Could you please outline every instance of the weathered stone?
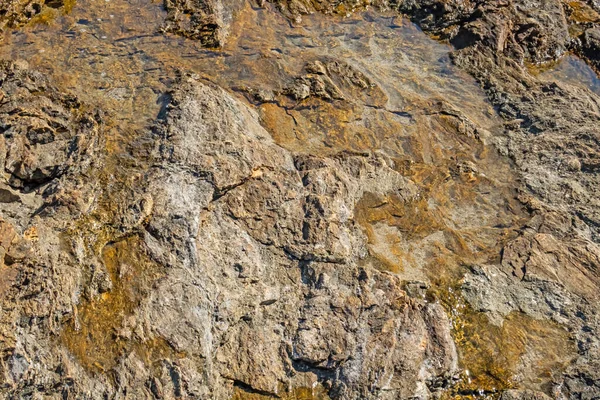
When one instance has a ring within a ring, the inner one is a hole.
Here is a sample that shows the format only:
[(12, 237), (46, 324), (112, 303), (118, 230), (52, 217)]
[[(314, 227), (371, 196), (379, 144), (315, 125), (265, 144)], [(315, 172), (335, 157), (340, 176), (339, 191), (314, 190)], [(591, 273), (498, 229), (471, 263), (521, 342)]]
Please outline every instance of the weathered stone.
[(600, 27), (594, 27), (585, 31), (583, 35), (582, 41), (581, 52), (598, 71), (600, 71)]
[(165, 0), (164, 5), (168, 14), (164, 25), (162, 29), (166, 32), (177, 34), (186, 37), (197, 40), (205, 47), (212, 48), (218, 48), (223, 46), (229, 33), (229, 27), (234, 14), (243, 6), (243, 2), (236, 0)]
[(507, 390), (501, 395), (501, 400), (548, 400), (552, 398), (542, 392), (538, 392), (527, 390)]
[[(158, 259), (171, 261), (173, 269), (158, 290), (156, 301), (148, 306), (158, 332), (180, 351), (201, 354), (213, 368), (211, 380), (205, 383), (216, 389), (223, 378), (264, 393), (277, 393), (296, 373), (314, 371), (322, 383), (343, 398), (378, 398), (380, 391), (401, 396), (428, 394), (427, 383), (432, 377), (452, 375), (456, 368), (456, 356), (444, 313), (436, 306), (415, 303), (406, 297), (398, 280), (391, 275), (359, 268), (357, 262), (364, 250), (362, 233), (352, 223), (352, 209), (365, 190), (385, 193), (391, 191), (411, 193), (414, 189), (379, 157), (341, 155), (333, 159), (297, 158), (274, 143), (249, 109), (218, 88), (187, 77), (173, 95), (173, 105), (168, 115), (160, 151), (167, 162), (170, 178), (165, 182), (162, 170), (156, 170), (154, 197), (163, 198), (162, 192), (177, 191), (179, 198), (193, 198), (199, 190), (209, 194), (203, 199), (182, 203), (155, 201), (154, 215), (149, 224), (149, 246)], [(187, 228), (175, 244), (154, 224), (179, 218)], [(188, 297), (181, 303), (170, 279), (178, 281)], [(186, 284), (177, 276), (191, 274)], [(198, 153), (191, 157), (189, 143), (198, 143), (191, 148)], [(399, 362), (411, 353), (413, 362)], [(191, 319), (196, 322), (190, 325), (177, 322)], [(165, 301), (169, 303), (170, 313), (164, 313)], [(219, 321), (210, 322), (216, 312)], [(197, 342), (196, 337), (212, 339)], [(199, 291), (188, 285), (206, 288)]]
[(81, 164), (98, 144), (98, 119), (79, 110), (80, 106), (74, 97), (59, 93), (47, 83), (43, 76), (28, 70), (26, 65), (5, 62), (0, 66), (1, 70), (3, 101), (0, 107), (0, 123), (3, 139), (3, 153), (0, 159), (4, 161), (3, 173), (8, 174), (7, 181), (11, 186), (24, 190), (30, 190), (38, 185), (46, 183), (66, 173), (71, 166)]
[[(434, 398), (479, 392), (504, 399), (595, 398), (600, 392), (598, 296), (599, 236), (598, 191), (598, 132), (600, 101), (592, 92), (562, 83), (542, 82), (522, 65), (554, 60), (571, 48), (595, 65), (595, 21), (575, 22), (570, 4), (549, 0), (477, 1), (320, 2), (291, 0), (274, 3), (292, 21), (316, 11), (344, 15), (371, 5), (406, 12), (428, 32), (450, 41), (457, 49), (451, 59), (480, 82), (504, 122), (491, 129), (474, 121), (463, 105), (426, 97), (416, 100), (386, 83), (380, 67), (303, 48), (298, 62), (286, 62), (286, 48), (262, 47), (252, 57), (271, 59), (281, 77), (257, 79), (254, 89), (241, 89), (260, 105), (263, 116), (218, 85), (185, 74), (175, 86), (151, 133), (141, 134), (123, 150), (110, 147), (110, 164), (94, 172), (106, 155), (101, 153), (101, 118), (86, 112), (75, 97), (61, 93), (24, 65), (10, 62), (2, 66), (0, 118), (1, 211), (0, 236), (0, 394), (10, 397), (169, 398), (294, 398), (308, 393), (325, 398), (360, 399)], [(244, 4), (215, 1), (168, 1), (164, 30), (196, 40), (204, 47), (225, 47), (232, 18)], [(353, 128), (309, 148), (310, 135), (277, 141), (288, 126), (293, 137), (307, 124), (324, 136), (344, 123)], [(492, 144), (503, 153), (493, 169), (484, 162)], [(359, 151), (349, 151), (349, 137), (363, 133), (375, 143), (352, 138)], [(214, 57), (217, 65), (240, 49), (232, 47)], [(125, 101), (121, 87), (107, 91), (112, 100)], [(421, 126), (404, 137), (393, 134), (411, 125)], [(286, 116), (289, 126), (282, 123), (270, 113)], [(365, 54), (348, 45), (346, 54)], [(473, 370), (459, 373), (459, 361)]]

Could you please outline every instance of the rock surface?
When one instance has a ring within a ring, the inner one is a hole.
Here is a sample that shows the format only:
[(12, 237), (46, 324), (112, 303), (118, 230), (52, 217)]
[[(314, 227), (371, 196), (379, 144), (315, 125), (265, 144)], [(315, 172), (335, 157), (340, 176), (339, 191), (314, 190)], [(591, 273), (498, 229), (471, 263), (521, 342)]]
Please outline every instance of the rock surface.
[[(7, 398), (428, 399), (429, 398), (594, 399), (600, 396), (600, 95), (566, 82), (548, 82), (534, 72), (534, 64), (553, 62), (571, 50), (598, 69), (598, 4), (555, 0), (373, 2), (274, 1), (274, 5), (241, 1), (165, 1), (164, 21), (154, 21), (168, 39), (153, 37), (150, 48), (168, 40), (169, 32), (195, 41), (167, 42), (177, 61), (190, 70), (197, 61), (204, 76), (174, 72), (158, 62), (135, 36), (98, 46), (98, 35), (81, 47), (100, 57), (115, 55), (154, 63), (132, 81), (109, 69), (127, 85), (109, 90), (103, 80), (97, 99), (75, 84), (77, 96), (55, 88), (43, 75), (19, 61), (0, 64), (0, 395)], [(467, 103), (480, 94), (465, 77), (442, 70), (441, 78), (417, 72), (424, 59), (390, 51), (383, 43), (395, 40), (398, 13), (407, 14), (429, 34), (452, 43), (451, 61), (478, 81), (494, 109)], [(154, 101), (151, 123), (142, 126), (115, 122), (136, 107), (125, 106), (135, 85), (161, 95), (138, 103), (148, 107)], [(7, 27), (25, 22), (42, 6), (9, 2), (3, 20)], [(396, 80), (439, 79), (449, 90), (436, 93), (437, 81), (400, 85)], [(379, 11), (365, 14), (363, 22), (339, 17), (375, 6)], [(318, 24), (358, 25), (354, 31), (329, 32)], [(371, 32), (373, 19), (388, 18), (385, 28)], [(455, 87), (457, 81), (472, 89), (468, 97)], [(152, 70), (169, 71), (167, 77), (153, 78)], [(93, 23), (80, 18), (84, 33)], [(323, 41), (311, 29), (324, 29)], [(334, 14), (321, 20), (311, 13)]]
[(67, 0), (5, 0), (0, 3), (0, 31), (4, 32), (6, 30), (21, 26), (33, 20), (38, 20), (43, 23), (49, 16), (54, 14), (54, 10), (61, 9), (65, 11), (70, 9), (74, 2)]
[(244, 2), (233, 0), (165, 0), (164, 6), (168, 13), (165, 23), (162, 29), (166, 32), (174, 33), (186, 37), (197, 40), (205, 47), (214, 48), (222, 47), (229, 33), (231, 21), (234, 15), (242, 6)]
[[(27, 232), (17, 233), (12, 223), (5, 221), (5, 270), (3, 284), (5, 304), (11, 304), (14, 321), (5, 321), (7, 336), (17, 324), (26, 324), (3, 341), (5, 393), (19, 396), (31, 390), (51, 396), (70, 392), (77, 397), (93, 387), (92, 399), (121, 395), (229, 398), (234, 387), (249, 388), (256, 392), (275, 395), (293, 386), (321, 384), (329, 390), (331, 396), (350, 398), (426, 397), (446, 386), (457, 372), (457, 357), (447, 317), (440, 305), (408, 298), (398, 277), (358, 265), (366, 250), (364, 235), (351, 218), (355, 204), (364, 192), (394, 193), (410, 202), (417, 190), (391, 167), (391, 161), (382, 156), (342, 154), (329, 158), (294, 155), (275, 144), (258, 122), (256, 114), (220, 88), (188, 77), (174, 91), (164, 127), (160, 132), (155, 162), (144, 179), (149, 200), (139, 210), (147, 216), (130, 225), (123, 238), (101, 245), (101, 261), (90, 265), (88, 271), (75, 269), (89, 251), (73, 236), (73, 253), (49, 252), (62, 235), (50, 216), (64, 220), (72, 213), (53, 203), (35, 222), (46, 231), (29, 240)], [(84, 361), (80, 364), (62, 351), (39, 354), (35, 344), (54, 341), (52, 327), (76, 302), (83, 304), (66, 325), (63, 346)], [(21, 282), (26, 271), (34, 271), (45, 264), (45, 279), (29, 277), (28, 284)], [(116, 376), (98, 379), (93, 373), (110, 367)], [(147, 365), (148, 353), (161, 352), (160, 363)], [(128, 382), (126, 387), (113, 386), (112, 379)], [(28, 298), (36, 299), (37, 312), (28, 305)], [(82, 299), (71, 298), (81, 284)], [(79, 279), (66, 279), (68, 273), (78, 271)], [(41, 292), (27, 295), (28, 285)], [(48, 177), (63, 183), (65, 177)]]
[(440, 306), (409, 299), (401, 288), (401, 281), (392, 275), (359, 266), (360, 256), (365, 252), (364, 235), (351, 219), (353, 207), (365, 191), (398, 193), (408, 200), (416, 194), (413, 186), (390, 168), (389, 161), (382, 157), (341, 154), (333, 158), (296, 156), (276, 145), (258, 122), (256, 114), (218, 87), (186, 77), (173, 94), (159, 148), (159, 165), (149, 173), (149, 192), (153, 194), (153, 210), (144, 237), (150, 255), (169, 269), (141, 312), (155, 322), (148, 335), (163, 337), (175, 350), (202, 361), (208, 375), (198, 375), (192, 365), (180, 371), (187, 387), (196, 389), (186, 395), (227, 398), (231, 384), (263, 393), (277, 394), (297, 381), (315, 381), (329, 389), (332, 396), (350, 398), (427, 396), (456, 373), (456, 355), (447, 318)]
[[(465, 9), (463, 4), (447, 9), (437, 18), (422, 25), (427, 29), (445, 34), (458, 49), (453, 55), (454, 62), (477, 78), (506, 122), (504, 133), (494, 139), (498, 149), (513, 159), (523, 179), (522, 200), (532, 212), (532, 219), (525, 226), (521, 236), (504, 247), (500, 265), (474, 269), (474, 276), (467, 275), (464, 289), (465, 297), (476, 309), (490, 313), (491, 317), (517, 310), (535, 318), (551, 318), (570, 327), (577, 340), (580, 357), (568, 369), (559, 389), (548, 394), (570, 398), (592, 398), (598, 394), (600, 380), (596, 366), (598, 343), (597, 309), (599, 253), (598, 176), (594, 166), (598, 157), (600, 104), (598, 95), (573, 86), (539, 81), (522, 66), (523, 61), (534, 62), (557, 58), (569, 48), (578, 49), (580, 41), (570, 37), (564, 4), (557, 1), (529, 2), (508, 2), (500, 7), (492, 3), (479, 5), (473, 10)], [(582, 34), (583, 50), (593, 66), (595, 52), (587, 50), (594, 47), (594, 27)], [(466, 16), (469, 22), (455, 24)], [(531, 398), (526, 395), (511, 395), (517, 398)]]

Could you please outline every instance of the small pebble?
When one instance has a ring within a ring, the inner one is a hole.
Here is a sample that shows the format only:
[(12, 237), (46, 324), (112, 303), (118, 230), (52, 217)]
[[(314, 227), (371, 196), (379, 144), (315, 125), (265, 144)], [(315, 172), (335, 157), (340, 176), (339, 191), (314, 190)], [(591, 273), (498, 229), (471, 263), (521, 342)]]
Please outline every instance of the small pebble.
[(569, 170), (574, 171), (576, 172), (581, 170), (581, 163), (579, 159), (577, 158), (572, 158), (567, 162), (567, 166)]

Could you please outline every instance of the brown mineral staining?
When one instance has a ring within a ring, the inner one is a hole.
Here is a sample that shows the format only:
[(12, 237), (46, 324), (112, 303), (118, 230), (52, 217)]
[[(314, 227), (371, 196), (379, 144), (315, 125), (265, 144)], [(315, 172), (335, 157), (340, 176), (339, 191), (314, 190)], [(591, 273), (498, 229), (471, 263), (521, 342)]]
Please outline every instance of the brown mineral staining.
[[(288, 392), (284, 390), (277, 394), (277, 399), (288, 400), (330, 400), (330, 398), (327, 394), (326, 390), (320, 385), (316, 384), (314, 388), (308, 387), (297, 387)], [(236, 386), (231, 400), (268, 400), (273, 398), (273, 396), (249, 392)]]
[[(468, 398), (481, 392), (491, 395), (499, 395), (503, 389), (513, 387), (518, 376), (521, 361), (527, 351), (542, 359), (547, 358), (543, 344), (549, 336), (553, 344), (564, 350), (553, 365), (551, 360), (542, 366), (527, 366), (527, 379), (545, 379), (550, 370), (564, 370), (575, 349), (566, 332), (557, 325), (534, 320), (527, 316), (513, 315), (507, 317), (502, 328), (490, 324), (484, 314), (474, 311), (460, 296), (460, 282), (464, 273), (463, 265), (480, 260), (498, 260), (495, 251), (516, 236), (516, 228), (525, 215), (516, 202), (510, 207), (511, 190), (499, 191), (495, 196), (505, 196), (507, 215), (512, 215), (514, 229), (492, 229), (484, 224), (470, 227), (454, 213), (453, 208), (469, 209), (492, 199), (485, 200), (489, 181), (479, 168), (486, 168), (486, 157), (482, 157), (477, 164), (466, 162), (441, 167), (419, 163), (398, 161), (397, 168), (416, 182), (420, 189), (418, 199), (403, 199), (396, 195), (378, 196), (368, 193), (356, 204), (355, 219), (362, 227), (369, 241), (370, 255), (379, 262), (375, 265), (399, 274), (407, 279), (430, 279), (429, 299), (444, 304), (453, 324), (453, 334), (458, 347), (461, 366), (470, 372), (445, 394), (443, 398)], [(427, 258), (421, 258), (419, 251), (426, 251)], [(453, 122), (445, 129), (457, 129)], [(495, 158), (489, 153), (489, 162)], [(419, 264), (423, 270), (417, 273)]]
[[(519, 314), (511, 314), (500, 327), (490, 324), (484, 314), (475, 311), (460, 297), (460, 282), (464, 272), (461, 265), (480, 259), (486, 259), (486, 253), (493, 253), (488, 245), (483, 245), (479, 251), (474, 244), (485, 237), (474, 238), (469, 232), (447, 226), (452, 207), (477, 201), (479, 185), (485, 185), (484, 181), (471, 175), (473, 169), (452, 170), (446, 179), (438, 179), (444, 175), (423, 166), (411, 165), (406, 173), (421, 184), (421, 198), (410, 201), (391, 195), (383, 197), (366, 194), (357, 204), (355, 211), (356, 220), (363, 228), (369, 240), (370, 254), (386, 269), (414, 279), (414, 272), (410, 272), (419, 262), (419, 258), (410, 243), (426, 243), (425, 238), (436, 232), (442, 232), (446, 239), (433, 246), (430, 252), (423, 275), (430, 278), (429, 300), (442, 302), (449, 313), (453, 326), (453, 334), (458, 347), (461, 366), (469, 372), (443, 398), (477, 395), (480, 391), (489, 395), (498, 394), (504, 389), (516, 386), (521, 369), (527, 371), (525, 379), (541, 380), (548, 383), (549, 372), (563, 371), (573, 356), (575, 349), (569, 335), (562, 327)], [(504, 238), (505, 232), (498, 230), (492, 237), (492, 242), (499, 246), (507, 242), (514, 233)], [(535, 358), (548, 361), (524, 367), (519, 363), (529, 358), (529, 351)], [(452, 200), (441, 197), (445, 193), (456, 196)], [(436, 208), (430, 209), (428, 205), (435, 198)], [(551, 357), (557, 350), (561, 348), (561, 353)], [(544, 342), (550, 345), (552, 350), (544, 347)], [(382, 224), (395, 229), (383, 229)], [(449, 188), (440, 190), (437, 186)], [(388, 231), (386, 236), (379, 233)]]
[(134, 312), (152, 288), (155, 282), (164, 274), (159, 266), (147, 258), (137, 237), (131, 237), (103, 246), (101, 261), (108, 274), (104, 279), (109, 280), (104, 288), (100, 288), (98, 296), (91, 298), (83, 298), (72, 320), (67, 323), (61, 335), (61, 340), (73, 355), (77, 357), (83, 366), (97, 372), (104, 372), (113, 368), (119, 357), (134, 350), (150, 367), (153, 361), (166, 356), (174, 355), (173, 349), (161, 338), (143, 340), (135, 333), (136, 325)]
[(448, 311), (453, 327), (453, 335), (457, 344), (463, 373), (459, 382), (443, 398), (454, 398), (458, 395), (466, 395), (466, 398), (474, 398), (483, 393), (497, 398), (505, 389), (524, 386), (547, 392), (552, 381), (561, 375), (576, 357), (576, 344), (568, 331), (562, 326), (549, 320), (539, 320), (518, 312), (511, 313), (504, 320), (501, 326), (493, 325), (484, 314), (475, 311), (460, 295), (460, 285), (449, 283), (443, 278), (433, 282), (432, 288), (428, 293), (428, 298), (433, 301), (441, 301)]
[(600, 22), (600, 14), (596, 11), (589, 5), (582, 1), (569, 1), (565, 3), (568, 7), (567, 12), (568, 18), (574, 22), (579, 23)]
[(544, 73), (549, 71), (553, 71), (560, 62), (559, 60), (553, 60), (548, 62), (542, 63), (537, 63), (525, 62), (525, 66), (530, 74), (537, 76)]
[[(501, 246), (516, 235), (516, 231), (526, 215), (508, 187), (498, 181), (491, 180), (487, 172), (499, 166), (493, 153), (480, 153), (479, 158), (471, 158), (465, 144), (465, 152), (456, 154), (465, 161), (446, 162), (441, 161), (451, 157), (439, 152), (434, 157), (444, 164), (437, 165), (409, 160), (397, 160), (395, 167), (418, 185), (419, 193), (416, 198), (406, 199), (390, 194), (384, 197), (375, 197), (367, 193), (357, 205), (355, 211), (356, 219), (368, 236), (372, 255), (389, 265), (391, 260), (403, 265), (408, 265), (412, 271), (421, 269), (422, 278), (428, 274), (424, 273), (434, 267), (437, 272), (436, 262), (427, 259), (437, 254), (449, 256), (458, 264), (480, 260), (498, 260), (497, 252)], [(500, 202), (504, 221), (512, 221), (503, 228), (497, 227), (497, 219), (484, 220), (476, 212), (479, 207), (486, 208)], [(435, 154), (430, 144), (422, 141), (410, 145), (411, 152), (422, 160), (432, 157), (429, 153)], [(386, 257), (386, 245), (379, 240), (392, 244)], [(511, 177), (505, 176), (509, 183)], [(476, 142), (471, 145), (478, 148)], [(401, 267), (397, 265), (394, 271)]]
[(7, 222), (0, 219), (0, 295), (4, 296), (9, 289), (10, 289), (17, 278), (18, 270), (11, 265), (14, 261), (14, 256), (11, 256), (13, 246), (19, 241), (17, 234), (14, 229), (14, 226)]
[(352, 13), (366, 9), (373, 3), (371, 0), (347, 0), (336, 2), (332, 2), (313, 0), (273, 0), (272, 3), (276, 4), (279, 10), (287, 17), (297, 22), (301, 22), (301, 16), (318, 12), (325, 14), (335, 14), (343, 16), (348, 16)]
[(46, 24), (63, 13), (69, 13), (74, 6), (77, 0), (52, 0), (48, 1), (28, 0), (20, 0), (14, 1), (10, 0), (0, 1), (0, 27), (1, 31), (22, 26), (28, 23), (35, 24), (39, 23)]
[(33, 17), (30, 22), (32, 24), (50, 24), (53, 20), (62, 15), (70, 13), (75, 5), (77, 0), (57, 0), (55, 1), (47, 1), (42, 8), (40, 12)]
[[(378, 262), (369, 262), (374, 266), (397, 273), (409, 281), (419, 279), (429, 281), (429, 300), (443, 303), (453, 324), (453, 334), (459, 351), (461, 368), (470, 371), (446, 392), (442, 398), (474, 398), (480, 393), (498, 397), (503, 390), (523, 383), (540, 388), (551, 380), (549, 372), (560, 374), (572, 360), (575, 349), (569, 334), (559, 325), (516, 313), (509, 315), (501, 327), (491, 324), (485, 314), (473, 310), (460, 295), (462, 279), (465, 273), (464, 265), (480, 262), (499, 262), (499, 250), (516, 237), (520, 225), (528, 216), (514, 199), (509, 184), (505, 187), (497, 181), (491, 181), (489, 171), (501, 165), (493, 152), (480, 151), (478, 142), (465, 140), (455, 158), (422, 139), (411, 144), (411, 154), (420, 155), (416, 160), (396, 160), (396, 168), (416, 183), (419, 188), (419, 196), (414, 199), (406, 199), (394, 194), (379, 197), (367, 192), (357, 204), (353, 214), (368, 238), (370, 256)], [(485, 222), (475, 210), (484, 204), (503, 204), (504, 221), (512, 221), (504, 229), (496, 227), (492, 219)], [(440, 116), (440, 125), (445, 132), (469, 135), (458, 119), (444, 114)], [(519, 364), (534, 357), (548, 362), (525, 366)], [(441, 162), (436, 166), (422, 161), (432, 158)], [(472, 210), (471, 220), (465, 219), (465, 210)], [(549, 343), (554, 350), (547, 350), (543, 343)], [(560, 348), (561, 352), (554, 357), (548, 357)], [(471, 158), (471, 151), (479, 156)], [(489, 191), (493, 187), (493, 196)]]
[[(356, 220), (364, 229), (369, 240), (371, 255), (385, 265), (388, 270), (398, 273), (404, 269), (403, 265), (412, 263), (410, 254), (400, 246), (408, 240), (421, 239), (430, 234), (441, 229), (440, 219), (428, 211), (426, 201), (422, 199), (406, 201), (393, 194), (383, 197), (374, 195), (367, 192), (357, 204), (354, 212)], [(386, 234), (380, 235), (374, 227), (377, 224), (385, 224), (396, 229)], [(383, 247), (379, 246), (379, 240), (385, 243)]]
[[(583, 85), (581, 69), (565, 79), (559, 56), (571, 49), (596, 68), (600, 45), (596, 4), (592, 2), (515, 0), (504, 2), (437, 1), (336, 1), (289, 0), (249, 3), (226, 0), (104, 1), (74, 3), (17, 1), (4, 8), (3, 27), (37, 21), (7, 35), (0, 52), (7, 59), (27, 59), (37, 74), (21, 63), (2, 64), (0, 159), (0, 308), (0, 397), (42, 396), (108, 398), (294, 399), (471, 398), (533, 399), (590, 397), (598, 394), (598, 288), (598, 135), (600, 100)], [(454, 44), (459, 51), (432, 41), (398, 13), (405, 12), (433, 36)]]

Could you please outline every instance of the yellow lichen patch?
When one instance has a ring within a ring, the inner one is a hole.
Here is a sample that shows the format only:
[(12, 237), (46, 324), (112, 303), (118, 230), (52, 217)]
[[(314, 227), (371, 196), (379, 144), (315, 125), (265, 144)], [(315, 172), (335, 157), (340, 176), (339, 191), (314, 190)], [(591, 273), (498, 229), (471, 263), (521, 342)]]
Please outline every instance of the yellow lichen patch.
[(568, 30), (569, 34), (572, 38), (576, 38), (583, 34), (588, 27), (590, 23), (596, 23), (600, 21), (600, 14), (587, 4), (585, 2), (576, 0), (571, 0), (563, 2), (568, 24), (569, 22)]
[(102, 260), (112, 287), (92, 299), (83, 300), (77, 307), (75, 315), (65, 326), (61, 336), (62, 341), (73, 355), (89, 370), (98, 371), (110, 370), (115, 364), (119, 356), (127, 352), (136, 351), (142, 360), (150, 364), (153, 359), (174, 354), (171, 348), (160, 338), (142, 341), (136, 335), (134, 331), (136, 326), (134, 312), (141, 302), (146, 297), (154, 282), (162, 276), (161, 268), (150, 260), (145, 254), (137, 236), (133, 236), (123, 240), (106, 245), (102, 251)]
[(539, 63), (535, 63), (528, 61), (524, 63), (527, 70), (530, 74), (534, 76), (538, 76), (546, 72), (554, 69), (560, 62), (560, 60), (553, 60), (547, 62)]
[(326, 390), (320, 385), (316, 385), (314, 388), (308, 387), (303, 387), (293, 388), (290, 392), (285, 391), (278, 393), (277, 397), (273, 396), (250, 392), (235, 386), (233, 397), (230, 400), (267, 400), (275, 398), (282, 400), (330, 400), (330, 398), (327, 394)]
[(587, 4), (582, 1), (572, 0), (566, 2), (569, 11), (568, 16), (569, 20), (578, 23), (596, 22), (600, 21), (600, 15), (591, 7)]
[(25, 240), (34, 241), (38, 241), (39, 239), (39, 237), (37, 227), (33, 226), (29, 228), (23, 233), (23, 237)]
[(64, 0), (63, 5), (59, 8), (55, 8), (47, 6), (48, 5), (43, 6), (41, 12), (31, 19), (30, 24), (48, 24), (61, 15), (70, 13), (76, 3), (76, 0)]
[(445, 394), (445, 399), (472, 398), (482, 393), (492, 398), (497, 397), (502, 390), (515, 387), (526, 387), (538, 390), (546, 390), (553, 377), (560, 375), (576, 354), (575, 343), (563, 327), (549, 320), (538, 320), (518, 312), (513, 312), (506, 317), (501, 326), (491, 324), (485, 314), (477, 312), (470, 307), (461, 296), (458, 285), (450, 285), (443, 278), (433, 284), (428, 296), (430, 301), (441, 301), (447, 310), (452, 324), (454, 337), (459, 353), (460, 365), (463, 369), (461, 380)]

